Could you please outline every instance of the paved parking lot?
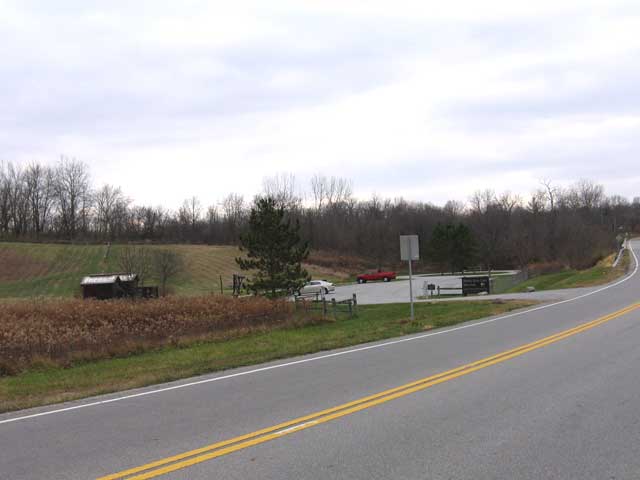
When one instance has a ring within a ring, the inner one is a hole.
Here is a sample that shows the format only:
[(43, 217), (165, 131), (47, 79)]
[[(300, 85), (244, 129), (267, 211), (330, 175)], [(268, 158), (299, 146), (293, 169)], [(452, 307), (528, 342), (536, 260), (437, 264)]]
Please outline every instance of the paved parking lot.
[[(528, 299), (540, 301), (552, 301), (570, 298), (594, 289), (592, 288), (569, 289), (528, 293), (516, 293), (492, 295), (475, 295), (464, 297), (463, 296), (443, 299), (435, 297), (422, 300), (417, 300), (417, 297), (426, 295), (423, 289), (424, 283), (432, 283), (441, 287), (461, 287), (461, 276), (420, 276), (413, 279), (413, 288), (415, 301), (467, 300), (496, 299)], [(349, 298), (355, 293), (359, 304), (377, 304), (409, 302), (409, 280), (400, 279), (389, 282), (371, 282), (363, 284), (355, 284), (336, 286), (335, 293), (328, 295), (327, 298), (334, 298), (341, 300)], [(461, 293), (461, 290), (446, 292), (449, 293)]]

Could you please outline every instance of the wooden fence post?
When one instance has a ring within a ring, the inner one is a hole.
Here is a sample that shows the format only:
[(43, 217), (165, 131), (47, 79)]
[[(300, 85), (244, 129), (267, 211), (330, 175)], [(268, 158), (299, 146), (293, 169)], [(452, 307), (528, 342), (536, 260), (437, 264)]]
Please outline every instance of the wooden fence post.
[(335, 319), (337, 320), (337, 307), (335, 298), (332, 298), (331, 300), (333, 312), (334, 318)]
[(353, 307), (353, 312), (356, 317), (357, 315), (357, 298), (356, 293), (353, 293), (352, 297)]

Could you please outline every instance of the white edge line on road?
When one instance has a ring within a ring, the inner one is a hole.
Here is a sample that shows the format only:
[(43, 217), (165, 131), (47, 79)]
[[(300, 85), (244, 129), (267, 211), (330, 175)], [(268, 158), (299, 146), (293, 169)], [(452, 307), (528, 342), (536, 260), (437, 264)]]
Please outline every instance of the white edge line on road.
[(620, 280), (614, 283), (579, 296), (494, 318), (444, 330), (418, 335), (366, 346), (284, 363), (206, 379), (142, 392), (109, 399), (57, 409), (39, 413), (0, 420), (0, 425), (60, 413), (132, 399), (214, 382), (276, 369), (293, 366), (320, 360), (389, 346), (449, 333), (479, 326), (553, 307), (578, 300), (617, 286), (627, 281), (636, 275), (639, 268), (638, 259), (633, 249), (629, 246), (628, 248), (634, 259), (635, 267), (632, 273)]

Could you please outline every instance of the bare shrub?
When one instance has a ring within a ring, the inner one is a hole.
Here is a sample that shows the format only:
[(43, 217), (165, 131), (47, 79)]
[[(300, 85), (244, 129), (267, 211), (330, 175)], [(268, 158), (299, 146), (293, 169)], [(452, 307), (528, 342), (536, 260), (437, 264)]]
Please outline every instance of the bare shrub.
[(118, 260), (118, 265), (122, 273), (129, 274), (137, 274), (140, 285), (144, 285), (145, 280), (147, 279), (151, 271), (153, 259), (149, 249), (143, 246), (139, 246), (127, 245), (122, 248)]
[(173, 278), (184, 270), (184, 261), (182, 256), (177, 251), (169, 249), (161, 249), (154, 252), (152, 258), (153, 269), (157, 278), (159, 279), (161, 287), (161, 296), (167, 296), (167, 283)]

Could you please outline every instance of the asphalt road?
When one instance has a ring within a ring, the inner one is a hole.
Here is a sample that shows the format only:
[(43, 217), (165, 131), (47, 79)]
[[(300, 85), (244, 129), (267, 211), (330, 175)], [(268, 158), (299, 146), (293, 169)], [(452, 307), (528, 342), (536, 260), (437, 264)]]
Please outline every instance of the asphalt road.
[[(619, 284), (561, 304), (538, 307), (526, 313), (473, 322), (455, 328), (269, 364), (131, 392), (57, 406), (0, 416), (0, 479), (86, 479), (97, 478), (271, 427), (278, 427), (165, 462), (135, 474), (106, 478), (246, 479), (640, 479), (640, 308), (623, 309), (640, 301), (640, 274), (635, 274)], [(364, 400), (360, 399), (396, 387), (402, 388)], [(337, 410), (312, 415), (337, 405)], [(303, 416), (292, 424), (276, 425)]]

